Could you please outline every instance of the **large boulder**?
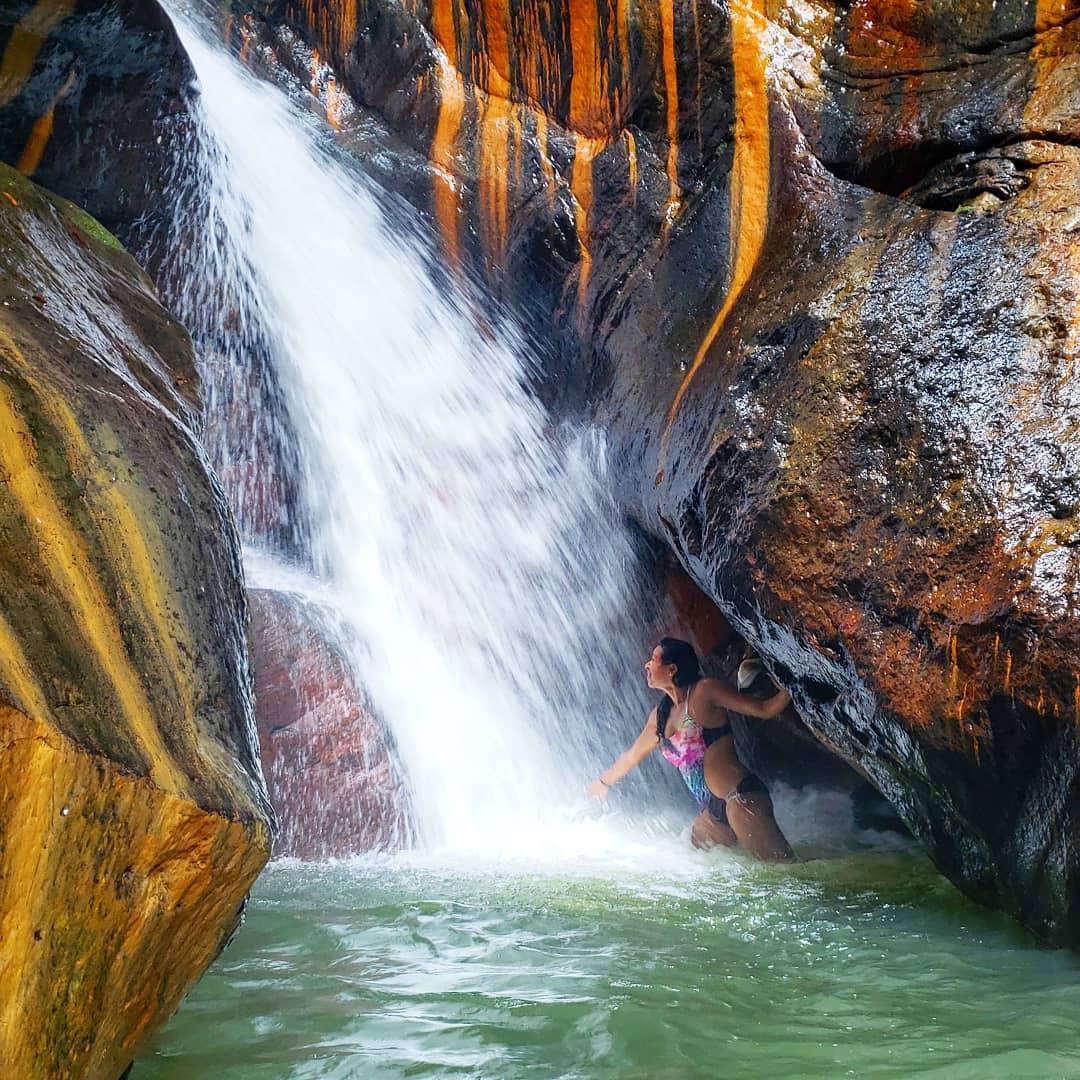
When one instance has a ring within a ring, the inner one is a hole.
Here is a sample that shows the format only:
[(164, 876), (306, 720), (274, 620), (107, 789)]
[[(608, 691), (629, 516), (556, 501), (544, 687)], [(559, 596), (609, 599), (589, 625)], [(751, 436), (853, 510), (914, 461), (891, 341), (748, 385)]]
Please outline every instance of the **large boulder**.
[(429, 164), (429, 186), (416, 200), (436, 225), (450, 262), (478, 269), (520, 316), (544, 331), (541, 355), (553, 403), (585, 399), (609, 433), (620, 500), (648, 531), (664, 540), (732, 623), (792, 689), (804, 720), (887, 795), (942, 869), (971, 896), (1012, 913), (1049, 941), (1080, 943), (1076, 585), (1080, 547), (1080, 380), (1076, 371), (1080, 20), (1074, 5), (1008, 0), (944, 0), (915, 4), (794, 0), (703, 6), (689, 0), (609, 6), (574, 2), (543, 9), (387, 0), (242, 0), (227, 28), (251, 55), (304, 71), (329, 118), (373, 112)]
[(376, 850), (393, 851), (410, 842), (409, 798), (389, 740), (341, 651), (318, 620), (318, 611), (292, 595), (264, 589), (250, 591), (252, 659), (256, 694), (256, 712), (266, 782), (279, 824), (274, 854), (311, 859), (347, 856)]
[[(941, 4), (883, 18), (880, 38), (855, 33), (868, 14), (857, 4), (839, 46), (836, 25), (787, 29), (770, 23), (759, 62), (770, 101), (765, 127), (746, 116), (745, 169), (758, 168), (757, 204), (737, 204), (740, 244), (752, 244), (752, 257), (733, 247), (732, 289), (711, 306), (712, 320), (669, 323), (667, 342), (696, 341), (683, 371), (623, 363), (613, 377), (613, 397), (639, 410), (623, 444), (640, 482), (632, 497), (745, 636), (754, 641), (792, 688), (803, 717), (884, 791), (942, 869), (971, 896), (1011, 912), (1050, 941), (1080, 943), (1076, 656), (1080, 647), (1075, 601), (1080, 535), (1080, 385), (1073, 360), (1078, 286), (1075, 241), (1080, 153), (1072, 145), (1075, 29), (1037, 28), (1025, 10)], [(780, 51), (797, 59), (786, 68), (771, 59)]]
[(0, 1057), (7, 1075), (27, 1077), (79, 1076), (115, 1080), (220, 950), (235, 927), (246, 893), (270, 852), (271, 830), (253, 726), (238, 548), (229, 516), (195, 435), (196, 387), (189, 338), (159, 305), (147, 277), (99, 223), (0, 165), (0, 657), (0, 928)]

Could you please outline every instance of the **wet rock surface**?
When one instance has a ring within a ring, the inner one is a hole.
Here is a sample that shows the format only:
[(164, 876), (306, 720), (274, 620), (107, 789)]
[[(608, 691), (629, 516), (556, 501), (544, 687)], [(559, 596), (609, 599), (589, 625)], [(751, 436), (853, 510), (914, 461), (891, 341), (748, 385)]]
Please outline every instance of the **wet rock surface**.
[(942, 869), (971, 896), (1012, 913), (1049, 941), (1080, 943), (1077, 842), (1077, 537), (1080, 389), (1074, 365), (1077, 331), (1078, 7), (1068, 2), (823, 3), (810, 0), (709, 7), (688, 1), (633, 6), (487, 4), (248, 0), (226, 27), (240, 47), (312, 73), (311, 88), (330, 115), (366, 110), (429, 163), (430, 183), (405, 189), (436, 226), (449, 261), (475, 268), (541, 337), (547, 398), (563, 410), (584, 399), (610, 436), (622, 505), (671, 549), (777, 676), (792, 688), (803, 720), (887, 795)]
[(340, 857), (377, 850), (393, 851), (410, 842), (409, 797), (388, 739), (342, 656), (317, 621), (316, 614), (290, 595), (257, 588), (250, 593), (252, 615), (251, 634), (257, 717), (265, 778), (279, 824), (274, 854), (309, 859)]
[(270, 851), (270, 814), (259, 772), (246, 659), (244, 602), (235, 534), (194, 432), (197, 392), (188, 335), (159, 305), (149, 280), (111, 235), (89, 216), (0, 165), (0, 686), (0, 982), (0, 1057), (10, 1075), (117, 1077), (220, 950), (237, 923), (243, 898)]
[[(379, 182), (420, 209), (435, 229), (448, 262), (480, 276), (532, 331), (546, 399), (561, 411), (587, 410), (608, 430), (621, 502), (651, 534), (667, 542), (698, 583), (794, 693), (804, 721), (888, 796), (943, 870), (973, 897), (1011, 912), (1050, 941), (1080, 942), (1077, 896), (1077, 512), (1077, 184), (1080, 9), (1068, 0), (939, 0), (930, 4), (801, 0), (708, 7), (689, 0), (622, 6), (315, 0), (244, 0), (230, 5), (220, 27), (255, 69), (288, 74)], [(28, 143), (27, 121), (70, 75), (57, 70), (8, 142), (21, 157)], [(11, 22), (54, 8), (22, 4)], [(9, 79), (24, 97), (34, 81)]]
[(4, 57), (0, 82), (0, 159), (54, 192), (77, 203), (115, 234), (154, 274), (165, 251), (165, 236), (174, 226), (182, 189), (191, 180), (184, 172), (184, 153), (193, 132), (189, 107), (193, 72), (164, 12), (153, 0), (13, 0), (0, 6), (0, 51)]

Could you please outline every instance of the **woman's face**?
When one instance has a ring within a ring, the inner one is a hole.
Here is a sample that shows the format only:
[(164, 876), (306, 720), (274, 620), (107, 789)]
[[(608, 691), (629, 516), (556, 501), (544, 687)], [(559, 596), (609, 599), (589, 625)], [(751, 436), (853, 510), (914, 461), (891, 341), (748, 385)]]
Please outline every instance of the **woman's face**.
[(677, 668), (676, 664), (664, 664), (661, 648), (657, 646), (644, 666), (648, 687), (661, 688), (670, 683)]

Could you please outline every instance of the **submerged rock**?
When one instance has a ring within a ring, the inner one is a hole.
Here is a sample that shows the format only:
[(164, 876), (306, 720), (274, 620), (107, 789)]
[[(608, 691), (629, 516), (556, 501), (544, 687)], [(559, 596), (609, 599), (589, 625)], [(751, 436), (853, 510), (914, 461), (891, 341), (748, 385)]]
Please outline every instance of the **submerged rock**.
[(149, 280), (113, 238), (88, 215), (0, 165), (0, 740), (0, 1012), (0, 1055), (6, 1074), (23, 1077), (82, 1076), (115, 1080), (220, 950), (236, 925), (246, 892), (270, 853), (270, 813), (259, 771), (244, 636), (245, 608), (235, 534), (194, 432), (196, 385), (188, 336), (159, 305)]
[(279, 822), (274, 854), (309, 859), (340, 857), (377, 850), (393, 851), (410, 841), (409, 800), (391, 744), (346, 662), (310, 610), (290, 595), (257, 588), (250, 593), (252, 655), (256, 693), (256, 711), (266, 783)]
[(450, 262), (476, 267), (539, 337), (550, 401), (586, 401), (610, 435), (621, 501), (648, 531), (662, 539), (795, 696), (804, 721), (886, 794), (944, 872), (972, 897), (1010, 912), (1049, 941), (1080, 944), (1077, 570), (1080, 550), (1080, 381), (1075, 366), (1080, 269), (1075, 257), (1080, 171), (1080, 24), (1075, 6), (1006, 0), (943, 0), (936, 4), (830, 3), (818, 0), (703, 6), (690, 0), (626, 6), (491, 4), (244, 0), (227, 27), (250, 56), (304, 73), (331, 121), (373, 113), (429, 165), (427, 190), (405, 189), (433, 219)]

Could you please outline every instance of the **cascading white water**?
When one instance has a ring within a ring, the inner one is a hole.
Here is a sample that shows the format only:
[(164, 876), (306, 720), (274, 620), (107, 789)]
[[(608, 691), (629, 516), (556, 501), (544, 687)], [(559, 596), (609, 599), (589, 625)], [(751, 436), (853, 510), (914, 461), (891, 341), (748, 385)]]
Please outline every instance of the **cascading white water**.
[[(597, 762), (608, 762), (643, 716), (638, 670), (642, 636), (631, 614), (634, 562), (629, 542), (606, 509), (583, 438), (560, 447), (547, 429), (547, 416), (524, 388), (523, 348), (507, 328), (482, 334), (462, 303), (439, 293), (415, 240), (390, 234), (367, 185), (326, 151), (314, 120), (294, 108), (282, 92), (256, 80), (182, 14), (174, 17), (201, 86), (201, 148), (209, 186), (211, 254), (195, 273), (210, 277), (241, 309), (247, 336), (265, 341), (296, 439), (311, 555), (322, 596), (332, 595), (357, 674), (394, 736), (413, 792), (421, 839), (458, 848), (514, 844), (575, 800)], [(235, 363), (212, 377), (242, 388), (247, 374)]]

